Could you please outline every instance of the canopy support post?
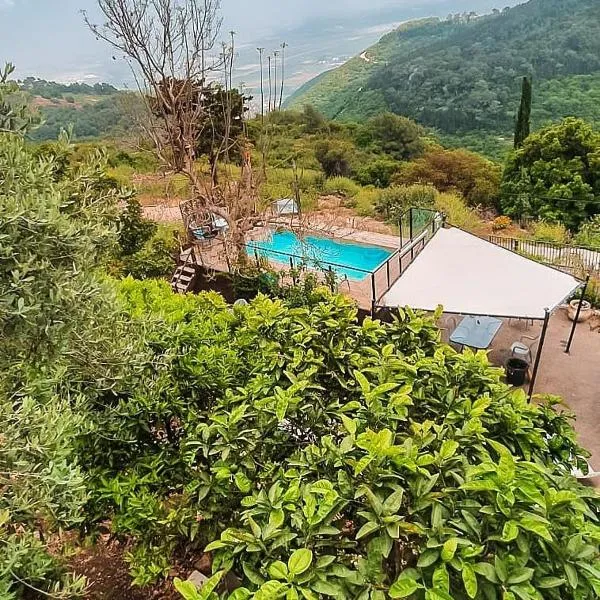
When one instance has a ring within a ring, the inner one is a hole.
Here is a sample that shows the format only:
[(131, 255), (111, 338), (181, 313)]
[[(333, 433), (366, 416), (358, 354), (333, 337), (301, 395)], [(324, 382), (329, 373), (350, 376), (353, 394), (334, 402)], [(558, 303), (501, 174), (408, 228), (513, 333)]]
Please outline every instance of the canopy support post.
[(545, 310), (545, 315), (541, 334), (532, 375), (529, 390), (529, 401), (531, 402), (537, 377), (538, 372), (545, 340), (550, 317), (550, 312), (547, 307)]
[(586, 278), (584, 286), (582, 290), (580, 301), (577, 309), (575, 318), (573, 323), (568, 341), (566, 346), (565, 353), (569, 354), (573, 340), (575, 332), (579, 319), (584, 299), (588, 286), (590, 278), (589, 273)]

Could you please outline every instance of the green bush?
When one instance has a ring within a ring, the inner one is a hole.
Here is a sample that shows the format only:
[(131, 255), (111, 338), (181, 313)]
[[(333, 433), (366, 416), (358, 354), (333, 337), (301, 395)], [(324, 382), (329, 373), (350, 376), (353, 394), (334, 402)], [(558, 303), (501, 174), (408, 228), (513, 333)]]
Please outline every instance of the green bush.
[(573, 240), (576, 245), (596, 249), (600, 249), (600, 215), (596, 215), (584, 223), (574, 237)]
[(352, 302), (320, 288), (319, 297), (309, 307), (259, 296), (247, 306), (231, 309), (215, 294), (182, 297), (172, 294), (166, 283), (125, 281), (120, 288), (126, 311), (150, 327), (156, 383), (136, 389), (95, 415), (96, 424), (82, 442), (81, 459), (89, 468), (93, 493), (87, 514), (111, 518), (115, 533), (133, 537), (132, 567), (144, 582), (166, 569), (164, 559), (183, 546), (190, 552), (213, 551), (213, 573), (233, 570), (243, 582), (231, 598), (297, 597), (394, 598), (415, 594), (432, 598), (492, 598), (505, 593), (536, 598), (592, 598), (600, 581), (596, 579), (599, 502), (593, 491), (579, 486), (569, 473), (575, 464), (585, 465), (566, 414), (554, 412), (549, 403), (529, 404), (524, 393), (501, 384), (501, 371), (490, 366), (485, 353), (458, 353), (440, 344), (433, 318), (406, 310), (389, 325), (367, 319), (359, 326)]
[(394, 223), (398, 222), (399, 217), (412, 207), (433, 208), (438, 192), (431, 185), (420, 185), (416, 184), (407, 186), (393, 186), (382, 191), (377, 200), (375, 207), (377, 214)]
[(558, 244), (564, 244), (568, 243), (570, 236), (568, 231), (564, 224), (554, 222), (550, 222), (542, 220), (532, 224), (531, 229), (532, 238), (536, 241), (547, 242)]
[(355, 169), (354, 178), (362, 185), (372, 185), (381, 188), (385, 188), (389, 186), (395, 173), (398, 169), (399, 165), (397, 161), (384, 157), (371, 160), (364, 165)]
[(352, 180), (346, 177), (337, 176), (325, 180), (323, 186), (323, 193), (328, 194), (339, 194), (347, 198), (354, 198), (361, 190), (361, 186)]
[(482, 227), (483, 222), (474, 209), (467, 206), (463, 198), (457, 194), (447, 193), (441, 193), (436, 197), (435, 204), (435, 208), (440, 212), (446, 215), (448, 223), (468, 231), (477, 231)]

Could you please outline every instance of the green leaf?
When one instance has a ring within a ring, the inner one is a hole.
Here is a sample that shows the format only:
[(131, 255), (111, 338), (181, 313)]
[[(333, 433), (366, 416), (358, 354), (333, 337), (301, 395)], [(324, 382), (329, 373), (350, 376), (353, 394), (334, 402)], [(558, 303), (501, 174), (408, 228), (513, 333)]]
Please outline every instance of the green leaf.
[(278, 581), (268, 581), (263, 584), (254, 596), (254, 600), (276, 600), (280, 598), (287, 589), (287, 585), (282, 583)]
[(428, 600), (454, 600), (450, 594), (444, 590), (436, 588), (432, 589), (426, 590), (425, 599)]
[(205, 552), (209, 552), (227, 547), (227, 544), (219, 540), (215, 540), (206, 546), (204, 549)]
[(564, 567), (568, 582), (571, 588), (576, 589), (578, 586), (579, 580), (577, 571), (573, 565), (569, 563), (564, 563)]
[(313, 554), (311, 550), (303, 548), (293, 552), (288, 561), (288, 569), (291, 576), (296, 576), (302, 574), (310, 568), (313, 558)]
[(515, 570), (510, 573), (507, 584), (512, 585), (519, 584), (531, 580), (534, 574), (534, 569), (528, 568), (523, 567)]
[(285, 512), (281, 509), (277, 509), (270, 512), (268, 524), (272, 530), (280, 528), (283, 524), (285, 520)]
[(504, 525), (502, 535), (502, 541), (507, 542), (512, 541), (516, 539), (519, 533), (519, 529), (517, 523), (514, 521), (507, 521)]
[(443, 563), (435, 569), (432, 579), (432, 583), (435, 588), (440, 588), (449, 591), (450, 582), (449, 578), (449, 574), (446, 565)]
[(522, 528), (532, 532), (546, 540), (552, 542), (553, 539), (551, 534), (547, 527), (542, 523), (530, 517), (523, 517), (519, 522), (519, 524)]
[(391, 494), (384, 502), (383, 505), (383, 511), (388, 514), (396, 514), (399, 510), (401, 506), (404, 492), (405, 491), (401, 489)]
[(566, 579), (550, 576), (546, 577), (543, 577), (536, 581), (536, 587), (543, 589), (549, 589), (562, 586), (566, 583)]
[(462, 567), (462, 578), (464, 586), (468, 596), (473, 599), (477, 596), (478, 587), (477, 578), (472, 566), (468, 563), (464, 563)]
[(241, 587), (233, 591), (231, 595), (228, 596), (228, 600), (246, 600), (252, 596), (251, 592), (247, 588)]
[(269, 566), (268, 572), (270, 577), (277, 580), (283, 580), (283, 581), (287, 580), (288, 574), (288, 569), (285, 563), (281, 561), (276, 561)]
[(417, 567), (421, 568), (425, 568), (435, 563), (438, 559), (440, 555), (438, 550), (432, 549), (428, 549), (423, 552), (419, 557), (417, 564)]
[(357, 462), (354, 467), (354, 475), (356, 476), (360, 475), (369, 464), (373, 461), (374, 457), (369, 455), (364, 457), (358, 461)]
[(243, 493), (248, 493), (252, 487), (252, 483), (250, 479), (242, 472), (237, 472), (234, 477), (235, 483), (239, 490)]
[(221, 570), (208, 579), (202, 586), (199, 593), (199, 600), (208, 600), (212, 594), (219, 584), (226, 573), (226, 570)]
[(448, 562), (453, 559), (456, 552), (458, 546), (458, 542), (457, 538), (451, 538), (445, 542), (442, 549), (441, 557), (443, 561)]
[(498, 578), (502, 583), (506, 582), (508, 578), (508, 570), (505, 562), (499, 557), (495, 556), (494, 562), (495, 566), (495, 571)]
[(248, 517), (248, 522), (255, 538), (260, 539), (261, 537), (261, 528), (251, 516)]
[(368, 381), (364, 375), (360, 372), (359, 371), (355, 371), (354, 375), (361, 388), (362, 392), (365, 396), (370, 393), (371, 389), (371, 387)]
[(454, 456), (459, 447), (459, 443), (454, 440), (445, 440), (442, 444), (440, 450), (440, 456), (442, 460), (448, 460)]
[(243, 560), (242, 565), (243, 571), (247, 579), (252, 583), (257, 586), (261, 586), (265, 581), (263, 577), (247, 562)]
[(494, 584), (498, 584), (499, 580), (494, 566), (489, 563), (485, 562), (479, 562), (473, 566), (474, 571), (478, 574), (483, 576), (490, 582)]
[(341, 416), (342, 422), (345, 428), (352, 437), (356, 434), (357, 428), (356, 422), (355, 420), (350, 418), (343, 414), (339, 415)]
[(284, 420), (289, 404), (289, 400), (286, 396), (282, 396), (277, 400), (276, 409), (276, 414), (277, 418), (280, 422)]
[(413, 579), (409, 578), (399, 578), (390, 588), (388, 594), (391, 598), (395, 599), (400, 598), (406, 598), (412, 595), (412, 594), (423, 586)]
[(371, 521), (364, 524), (358, 532), (356, 536), (356, 540), (359, 540), (367, 536), (380, 529), (380, 525), (376, 522)]
[(198, 589), (195, 584), (189, 581), (183, 581), (179, 578), (175, 577), (173, 581), (174, 586), (181, 596), (186, 600), (199, 600), (200, 596), (199, 595)]
[(328, 581), (318, 580), (311, 584), (311, 588), (316, 592), (324, 595), (336, 597), (340, 594), (341, 590), (340, 586)]

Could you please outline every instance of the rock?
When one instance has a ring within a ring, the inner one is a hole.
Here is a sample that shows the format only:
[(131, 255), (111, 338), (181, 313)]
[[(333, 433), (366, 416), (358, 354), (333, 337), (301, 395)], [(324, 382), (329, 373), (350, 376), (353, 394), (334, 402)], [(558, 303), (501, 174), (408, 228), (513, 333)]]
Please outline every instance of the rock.
[(187, 580), (195, 585), (200, 590), (209, 578), (198, 571), (194, 570), (189, 576)]
[(205, 575), (210, 575), (212, 572), (212, 558), (210, 553), (205, 553), (194, 563), (193, 567), (200, 572)]
[(227, 592), (230, 594), (242, 586), (242, 581), (236, 574), (230, 571), (225, 575), (219, 586), (219, 593)]

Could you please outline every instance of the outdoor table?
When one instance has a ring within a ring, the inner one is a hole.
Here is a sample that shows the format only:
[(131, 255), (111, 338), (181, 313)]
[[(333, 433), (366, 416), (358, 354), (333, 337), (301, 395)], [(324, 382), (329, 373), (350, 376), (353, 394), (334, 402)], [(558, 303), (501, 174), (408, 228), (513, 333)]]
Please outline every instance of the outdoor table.
[(476, 349), (487, 349), (491, 344), (502, 324), (501, 320), (490, 317), (484, 317), (466, 316), (461, 322), (450, 336), (450, 341), (454, 343)]

